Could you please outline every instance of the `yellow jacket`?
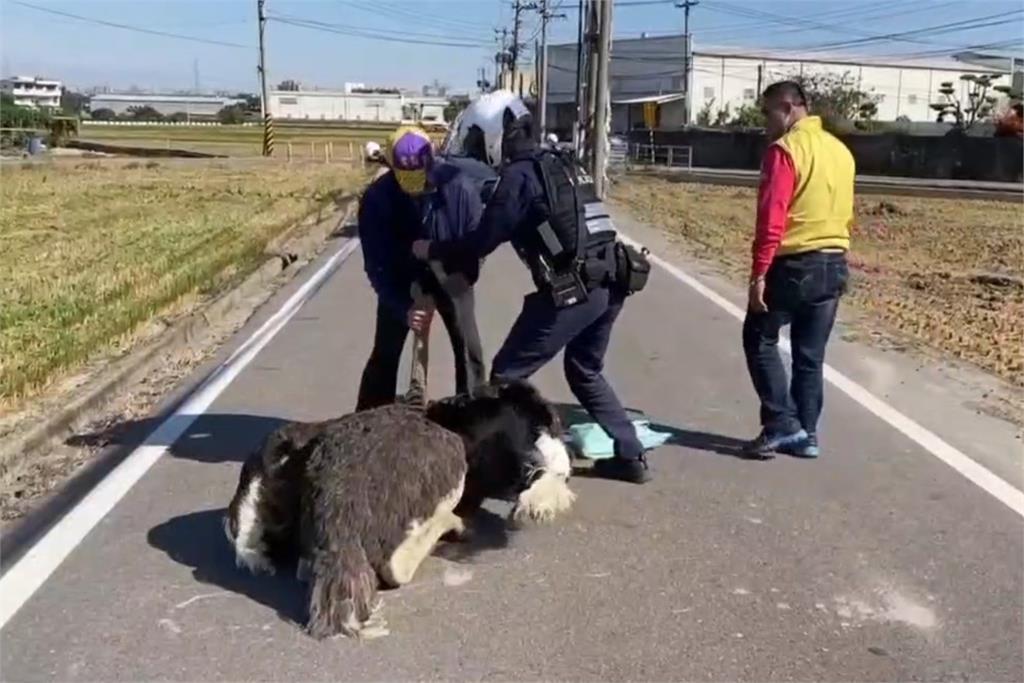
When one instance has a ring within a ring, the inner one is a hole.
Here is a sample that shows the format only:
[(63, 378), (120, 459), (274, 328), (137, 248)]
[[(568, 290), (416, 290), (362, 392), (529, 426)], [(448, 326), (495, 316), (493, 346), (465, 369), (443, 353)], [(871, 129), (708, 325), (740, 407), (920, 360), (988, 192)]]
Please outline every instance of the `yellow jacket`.
[(774, 143), (786, 152), (792, 159), (796, 174), (794, 192), (781, 242), (776, 255), (785, 255), (825, 249), (848, 249), (854, 214), (854, 192), (855, 162), (848, 148), (837, 138), (823, 129), (820, 116), (808, 116), (794, 124), (789, 131)]

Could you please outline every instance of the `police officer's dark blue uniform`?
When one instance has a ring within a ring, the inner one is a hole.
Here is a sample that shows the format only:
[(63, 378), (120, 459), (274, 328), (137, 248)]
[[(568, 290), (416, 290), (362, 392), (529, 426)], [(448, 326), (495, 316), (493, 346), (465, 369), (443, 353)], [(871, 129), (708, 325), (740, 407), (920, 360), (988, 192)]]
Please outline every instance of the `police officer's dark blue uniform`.
[[(492, 364), (492, 381), (528, 378), (564, 349), (565, 375), (573, 394), (615, 442), (615, 457), (595, 462), (596, 474), (639, 483), (649, 479), (643, 447), (626, 412), (602, 374), (604, 359), (613, 326), (623, 306), (625, 294), (607, 283), (589, 285), (583, 301), (563, 307), (556, 305), (551, 293), (538, 282), (541, 288), (525, 297), (522, 310)], [(414, 249), (422, 259), (424, 248), (431, 259), (458, 258), (484, 258), (505, 241), (509, 241), (532, 269), (535, 282), (539, 279), (533, 264), (539, 248), (538, 226), (545, 221), (545, 188), (535, 162), (539, 149), (533, 140), (532, 119), (524, 107), (519, 112), (507, 113), (502, 147), (506, 162), (476, 231), (457, 241), (415, 245)], [(599, 239), (610, 250), (608, 232)]]

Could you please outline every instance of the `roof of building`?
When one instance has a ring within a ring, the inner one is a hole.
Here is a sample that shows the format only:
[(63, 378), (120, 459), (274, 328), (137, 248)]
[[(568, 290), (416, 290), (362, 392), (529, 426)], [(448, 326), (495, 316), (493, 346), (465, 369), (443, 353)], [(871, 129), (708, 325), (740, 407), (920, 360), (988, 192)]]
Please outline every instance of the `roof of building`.
[(290, 97), (301, 96), (347, 98), (364, 98), (377, 100), (384, 99), (392, 99), (427, 104), (447, 104), (450, 98), (442, 96), (427, 96), (415, 93), (403, 92), (370, 93), (364, 92), (347, 92), (336, 90), (272, 90), (269, 95)]
[[(843, 51), (830, 51), (818, 49), (780, 49), (704, 44), (694, 41), (693, 56), (743, 58), (787, 62), (845, 64), (857, 66), (872, 66), (927, 69), (982, 73), (1011, 70), (1011, 65), (1018, 65), (1022, 62), (1020, 57), (985, 54), (981, 60), (979, 53), (966, 51), (956, 52), (951, 51), (949, 55), (869, 55)], [(651, 58), (673, 59), (682, 55), (684, 36), (679, 34), (665, 36), (615, 39), (612, 44), (620, 50), (649, 54)], [(554, 49), (576, 49), (576, 43), (565, 43), (550, 46)], [(1006, 66), (997, 66), (1001, 59)]]
[(98, 94), (90, 96), (95, 100), (104, 100), (118, 102), (176, 102), (187, 101), (203, 103), (219, 103), (235, 101), (235, 98), (217, 96), (180, 94), (133, 94), (115, 93), (113, 94)]
[(30, 76), (17, 75), (3, 78), (1, 82), (8, 83), (12, 83), (16, 82), (21, 83), (35, 83), (46, 84), (59, 85), (62, 83), (58, 80), (45, 78), (38, 76)]

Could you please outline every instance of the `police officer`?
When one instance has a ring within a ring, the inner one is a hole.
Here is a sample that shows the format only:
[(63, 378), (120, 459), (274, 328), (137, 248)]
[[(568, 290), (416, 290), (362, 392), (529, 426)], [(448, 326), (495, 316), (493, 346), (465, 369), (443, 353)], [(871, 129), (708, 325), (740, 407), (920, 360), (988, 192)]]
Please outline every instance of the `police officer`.
[(483, 151), (482, 160), (496, 166), (505, 162), (477, 230), (458, 240), (443, 243), (420, 240), (413, 244), (413, 254), (420, 259), (481, 259), (508, 240), (529, 268), (538, 290), (524, 297), (522, 310), (493, 362), (491, 381), (527, 379), (564, 349), (564, 371), (573, 395), (615, 442), (615, 457), (596, 461), (594, 469), (597, 475), (643, 484), (650, 477), (644, 452), (633, 425), (601, 371), (611, 334), (627, 293), (615, 283), (616, 232), (590, 187), (578, 184), (574, 162), (549, 147), (537, 145), (532, 116), (522, 101), (509, 93), (496, 93), (479, 104), (479, 111), (465, 111), (461, 123), (475, 143), (467, 146)]

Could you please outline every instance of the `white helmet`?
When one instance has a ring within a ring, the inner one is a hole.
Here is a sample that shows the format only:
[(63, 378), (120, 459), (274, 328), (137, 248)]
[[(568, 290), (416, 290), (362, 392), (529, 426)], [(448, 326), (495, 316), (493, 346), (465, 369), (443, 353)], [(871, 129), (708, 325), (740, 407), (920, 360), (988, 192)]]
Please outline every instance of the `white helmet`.
[(365, 146), (365, 157), (369, 160), (377, 160), (381, 158), (381, 145), (373, 141), (368, 141)]
[(519, 112), (525, 112), (526, 108), (521, 99), (509, 90), (499, 90), (489, 93), (483, 94), (458, 115), (442, 145), (441, 153), (445, 155), (478, 157), (486, 155), (486, 159), (480, 159), (495, 168), (499, 167), (503, 161), (502, 146), (504, 114), (509, 107), (518, 116)]

